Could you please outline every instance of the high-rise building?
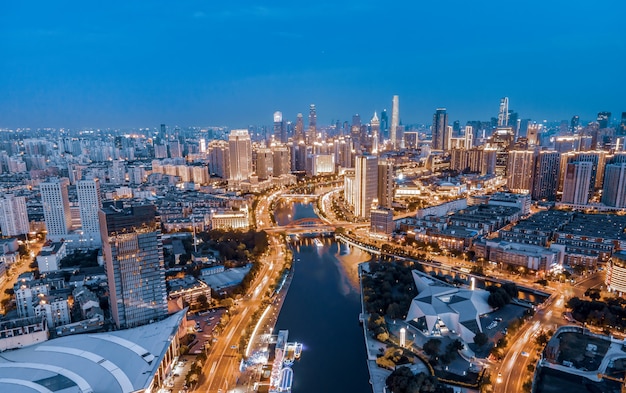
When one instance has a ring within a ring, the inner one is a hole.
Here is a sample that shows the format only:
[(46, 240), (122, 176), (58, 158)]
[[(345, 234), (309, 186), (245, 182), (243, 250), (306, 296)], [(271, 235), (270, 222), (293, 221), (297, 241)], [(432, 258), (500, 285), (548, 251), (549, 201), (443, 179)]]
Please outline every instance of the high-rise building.
[(150, 204), (126, 208), (105, 207), (100, 212), (101, 233), (106, 274), (108, 279), (111, 315), (117, 327), (133, 327), (164, 318), (168, 313), (163, 250), (159, 217), (156, 214), (156, 208)]
[(579, 125), (580, 119), (578, 115), (574, 115), (571, 120), (570, 123), (570, 131), (573, 132), (577, 132)]
[(257, 150), (256, 155), (256, 174), (259, 180), (265, 180), (272, 176), (274, 171), (273, 166), (274, 163), (272, 150), (268, 148)]
[(56, 178), (40, 183), (40, 189), (47, 232), (47, 236), (55, 240), (66, 235), (70, 232), (72, 224), (68, 192), (69, 179), (65, 178), (60, 179)]
[(3, 236), (17, 236), (27, 234), (29, 231), (29, 223), (26, 206), (25, 197), (21, 196), (15, 196), (11, 194), (5, 194), (0, 197), (0, 228)]
[(539, 145), (539, 137), (543, 125), (534, 123), (535, 124), (528, 124), (527, 130), (526, 133), (528, 144), (528, 146), (534, 146)]
[(381, 112), (380, 121), (380, 125), (381, 129), (382, 139), (389, 139), (390, 135), (389, 134), (389, 120), (386, 109), (382, 109), (384, 110)]
[(537, 157), (534, 174), (532, 195), (532, 199), (537, 200), (555, 201), (558, 187), (560, 162), (560, 153), (556, 151), (540, 151)]
[(303, 117), (302, 113), (298, 113), (296, 122), (294, 130), (294, 137), (293, 139), (295, 143), (299, 143), (301, 141), (305, 141), (304, 126), (303, 121)]
[(432, 130), (432, 150), (445, 150), (446, 139), (448, 119), (446, 108), (438, 108), (435, 113), (433, 117)]
[(291, 159), (289, 149), (285, 147), (279, 147), (273, 149), (273, 176), (277, 177), (291, 173)]
[(603, 191), (602, 196), (602, 201), (605, 205), (620, 208), (626, 208), (626, 163), (621, 163), (617, 164), (610, 164), (606, 166)]
[(528, 150), (521, 151), (519, 150), (508, 152), (507, 169), (506, 168), (507, 178), (507, 187), (514, 192), (525, 193), (530, 193), (532, 186), (534, 162), (534, 151)]
[(403, 147), (401, 141), (398, 137), (399, 117), (399, 95), (394, 95), (392, 99), (392, 112), (390, 130), (390, 141), (393, 149), (395, 150)]
[(99, 212), (102, 206), (101, 201), (99, 178), (94, 180), (82, 180), (78, 182), (76, 187), (78, 200), (81, 223), (84, 238), (91, 243), (96, 242), (94, 243), (100, 244), (100, 233)]
[(372, 203), (377, 196), (378, 186), (377, 182), (378, 178), (378, 157), (371, 155), (360, 155), (355, 158), (355, 172), (354, 195), (354, 215), (361, 218), (369, 218), (371, 209)]
[(229, 159), (230, 175), (229, 179), (236, 182), (247, 180), (252, 173), (252, 159), (251, 140), (247, 129), (233, 129), (229, 135)]
[(618, 134), (622, 136), (626, 135), (626, 112), (622, 112), (621, 117), (620, 128), (619, 126)]
[(317, 118), (316, 109), (314, 104), (310, 105), (309, 117), (308, 140), (307, 144), (311, 144), (316, 140), (317, 136)]
[(377, 195), (378, 201), (378, 205), (385, 208), (391, 208), (394, 195), (394, 168), (393, 161), (383, 159), (378, 161), (378, 190)]
[(285, 124), (283, 118), (282, 112), (276, 111), (273, 116), (274, 122), (274, 141), (281, 143), (287, 143), (287, 136)]
[(563, 188), (562, 202), (567, 203), (581, 205), (586, 205), (591, 197), (590, 190), (590, 184), (592, 184), (593, 162), (579, 162), (568, 163), (566, 167)]
[(500, 102), (499, 112), (498, 116), (497, 125), (500, 127), (505, 127), (509, 125), (509, 102), (508, 97), (503, 97)]
[(601, 129), (608, 128), (611, 115), (611, 112), (599, 112), (597, 116), (598, 128)]
[(380, 128), (380, 122), (378, 118), (376, 111), (370, 122), (371, 131), (372, 137), (372, 149), (371, 147), (372, 154), (378, 154), (379, 150)]

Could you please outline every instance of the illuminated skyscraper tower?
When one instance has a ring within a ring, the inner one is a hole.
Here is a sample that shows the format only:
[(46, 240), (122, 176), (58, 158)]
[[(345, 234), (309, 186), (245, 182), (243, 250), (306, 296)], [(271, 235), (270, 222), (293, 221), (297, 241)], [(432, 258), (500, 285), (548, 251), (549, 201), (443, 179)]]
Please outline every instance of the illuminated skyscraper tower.
[(294, 132), (294, 137), (293, 139), (295, 143), (298, 143), (305, 140), (304, 129), (303, 121), (303, 117), (302, 113), (298, 113)]
[(374, 154), (378, 154), (379, 147), (380, 129), (380, 122), (378, 118), (377, 113), (375, 112), (373, 117), (370, 122), (372, 137), (372, 153)]
[(252, 173), (252, 161), (251, 140), (247, 129), (240, 129), (238, 130), (231, 130), (229, 137), (229, 158), (230, 180), (237, 182), (247, 180)]
[(121, 209), (108, 207), (99, 211), (101, 227), (102, 249), (108, 283), (111, 315), (117, 327), (132, 327), (158, 320), (167, 316), (167, 297), (163, 251), (159, 217), (156, 214), (156, 209), (152, 204)]
[(308, 139), (308, 143), (311, 144), (316, 140), (317, 129), (316, 124), (317, 120), (316, 109), (314, 104), (310, 104), (309, 120)]
[(502, 127), (503, 125), (504, 127), (508, 126), (509, 116), (509, 111), (508, 107), (509, 107), (508, 97), (503, 97), (500, 102), (500, 105), (498, 117), (498, 126)]
[(397, 131), (399, 124), (399, 96), (394, 94), (392, 101), (392, 112), (390, 130), (390, 139), (393, 150), (403, 147), (401, 145), (401, 141), (398, 140), (397, 135)]
[(273, 116), (274, 120), (274, 140), (278, 143), (287, 143), (287, 135), (284, 121), (283, 120), (282, 112), (276, 111)]
[(370, 155), (362, 155), (356, 157), (355, 164), (354, 208), (354, 215), (361, 218), (369, 218), (373, 200), (377, 198), (378, 184), (378, 157)]
[(446, 148), (448, 116), (445, 108), (438, 108), (435, 113), (433, 117), (432, 130), (432, 150), (443, 150)]
[(54, 240), (58, 240), (69, 233), (71, 229), (71, 215), (69, 202), (68, 189), (69, 180), (67, 178), (57, 179), (59, 178), (40, 183), (40, 188), (43, 207), (44, 218), (48, 237)]
[(99, 178), (91, 180), (82, 180), (77, 183), (77, 192), (81, 224), (84, 238), (91, 243), (100, 244), (100, 233), (99, 212), (102, 206), (101, 201)]

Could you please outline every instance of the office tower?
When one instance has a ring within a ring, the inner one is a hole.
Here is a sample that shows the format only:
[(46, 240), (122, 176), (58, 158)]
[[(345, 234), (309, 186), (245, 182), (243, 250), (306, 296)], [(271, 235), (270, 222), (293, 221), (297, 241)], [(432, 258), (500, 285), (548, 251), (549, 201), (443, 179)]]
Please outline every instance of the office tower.
[(350, 135), (352, 139), (353, 142), (358, 146), (360, 146), (361, 142), (361, 122), (360, 115), (355, 113), (352, 117), (352, 121), (350, 129)]
[(389, 120), (388, 115), (386, 109), (382, 109), (384, 110), (381, 112), (380, 121), (380, 127), (382, 136), (381, 138), (382, 140), (387, 139), (389, 139), (390, 135), (389, 134)]
[(309, 119), (308, 140), (307, 144), (311, 144), (316, 140), (317, 136), (317, 125), (316, 127), (317, 120), (316, 109), (314, 104), (310, 104)]
[(378, 160), (378, 190), (377, 195), (378, 201), (378, 205), (387, 208), (391, 209), (394, 195), (394, 166), (392, 160)]
[(60, 179), (56, 178), (45, 182), (40, 183), (40, 187), (43, 209), (47, 232), (47, 236), (55, 239), (59, 239), (69, 233), (71, 228), (71, 216), (68, 193), (68, 188), (69, 180), (66, 178)]
[(577, 131), (579, 127), (579, 123), (580, 119), (578, 115), (574, 115), (571, 120), (570, 123), (570, 131), (573, 132), (577, 132)]
[(360, 218), (369, 218), (372, 203), (377, 196), (378, 186), (377, 182), (378, 178), (378, 157), (371, 155), (358, 155), (355, 160), (355, 172), (354, 195), (354, 215)]
[(257, 150), (256, 155), (256, 174), (259, 180), (265, 180), (272, 176), (274, 171), (273, 166), (274, 163), (273, 156), (271, 149), (266, 148)]
[(167, 316), (167, 297), (160, 220), (153, 205), (143, 205), (126, 208), (105, 207), (99, 213), (100, 217), (103, 258), (105, 262), (105, 270), (108, 280), (111, 315), (117, 327), (132, 327), (148, 323)]
[(540, 151), (537, 156), (534, 174), (532, 194), (532, 199), (537, 200), (555, 201), (559, 182), (560, 164), (560, 153), (556, 151)]
[(11, 194), (5, 194), (0, 197), (0, 229), (2, 232), (2, 236), (17, 236), (27, 234), (29, 231), (29, 223), (26, 206), (25, 197), (21, 196), (15, 196)]
[(179, 140), (172, 140), (168, 142), (169, 156), (171, 158), (179, 158), (183, 157), (183, 150), (181, 144)]
[(237, 182), (247, 180), (250, 176), (252, 172), (252, 159), (251, 142), (249, 134), (246, 129), (233, 129), (229, 135), (229, 159), (230, 175), (229, 179)]
[(529, 147), (530, 146), (534, 146), (539, 145), (539, 136), (541, 132), (542, 126), (542, 124), (538, 124), (534, 123), (535, 124), (528, 124), (527, 130), (526, 134)]
[(474, 145), (474, 131), (472, 126), (470, 125), (466, 125), (464, 131), (464, 145), (465, 149), (469, 149), (473, 147)]
[(508, 105), (509, 107), (508, 97), (503, 97), (500, 102), (499, 112), (497, 122), (497, 126), (501, 127), (505, 127), (509, 125), (509, 112)]
[(399, 139), (397, 134), (398, 130), (399, 122), (399, 96), (394, 94), (392, 101), (392, 112), (390, 130), (390, 140), (393, 150), (396, 150), (402, 147)]
[(100, 240), (100, 233), (99, 212), (102, 206), (101, 202), (100, 187), (99, 179), (94, 179), (92, 180), (82, 180), (78, 182), (76, 187), (78, 200), (81, 223), (84, 238), (90, 242), (95, 242), (99, 244)]
[(291, 170), (291, 161), (289, 149), (286, 147), (273, 148), (273, 176), (276, 177), (283, 175), (289, 174)]
[(371, 150), (373, 154), (377, 154), (379, 151), (380, 126), (380, 122), (378, 118), (376, 111), (370, 122), (371, 131), (372, 137), (372, 148)]
[(453, 127), (452, 125), (454, 135), (459, 135), (460, 133), (460, 122), (461, 121), (457, 120), (453, 122)]
[(563, 188), (562, 202), (567, 203), (581, 205), (586, 205), (591, 197), (590, 189), (592, 189), (592, 182), (593, 162), (574, 162), (572, 163), (568, 163), (566, 167)]
[(445, 108), (438, 108), (435, 113), (433, 117), (432, 130), (432, 150), (444, 150), (447, 130), (448, 116)]
[(167, 137), (166, 125), (165, 124), (161, 124), (160, 127), (160, 131), (158, 135), (158, 140), (159, 144), (163, 144), (166, 141)]
[(225, 141), (212, 141), (209, 146), (209, 161), (208, 165), (210, 174), (214, 175), (223, 179), (227, 179), (230, 175), (230, 153), (228, 143)]
[(279, 143), (287, 143), (287, 135), (284, 121), (283, 120), (282, 112), (276, 111), (273, 116), (274, 120), (273, 126), (274, 134), (274, 140)]
[(532, 187), (532, 178), (534, 166), (534, 152), (529, 150), (517, 151), (509, 151), (508, 156), (506, 172), (507, 174), (507, 185), (510, 190), (514, 192), (525, 193), (529, 193)]
[(619, 208), (626, 208), (626, 163), (620, 163), (618, 164), (610, 164), (606, 166), (602, 198), (602, 203), (608, 206)]
[(295, 128), (294, 134), (294, 138), (293, 139), (295, 143), (299, 143), (301, 141), (305, 141), (304, 128), (303, 121), (303, 117), (302, 113), (298, 113)]
[(622, 136), (626, 135), (626, 112), (622, 112), (621, 116), (621, 120), (620, 125), (618, 130), (618, 134)]
[(611, 115), (611, 112), (599, 112), (597, 116), (598, 128), (601, 129), (608, 128)]

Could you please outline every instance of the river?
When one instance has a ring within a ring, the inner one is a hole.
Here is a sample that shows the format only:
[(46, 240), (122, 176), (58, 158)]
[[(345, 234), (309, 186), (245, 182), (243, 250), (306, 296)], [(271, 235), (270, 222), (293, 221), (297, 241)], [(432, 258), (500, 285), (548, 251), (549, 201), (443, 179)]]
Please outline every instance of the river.
[[(360, 309), (360, 298), (356, 283), (342, 263), (346, 261), (338, 253), (338, 244), (333, 240), (325, 239), (322, 247), (317, 247), (309, 238), (293, 246), (295, 273), (278, 319), (275, 331), (285, 329), (289, 330), (289, 341), (303, 342), (302, 358), (293, 365), (294, 374), (293, 389), (294, 393), (344, 392), (371, 393), (363, 333), (358, 321)], [(282, 203), (277, 207), (275, 216), (279, 226), (300, 218), (316, 217), (312, 204), (290, 204)], [(359, 258), (366, 260), (368, 255), (362, 253)]]

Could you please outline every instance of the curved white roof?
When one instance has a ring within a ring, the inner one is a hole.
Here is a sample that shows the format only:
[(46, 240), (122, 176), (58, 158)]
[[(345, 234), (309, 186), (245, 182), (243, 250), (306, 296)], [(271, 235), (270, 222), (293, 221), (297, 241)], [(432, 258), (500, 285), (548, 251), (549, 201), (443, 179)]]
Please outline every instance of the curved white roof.
[(0, 392), (107, 393), (131, 392), (148, 388), (163, 357), (176, 333), (185, 314), (183, 310), (162, 321), (131, 329), (97, 334), (82, 334), (58, 338), (16, 350), (6, 351), (0, 354)]

